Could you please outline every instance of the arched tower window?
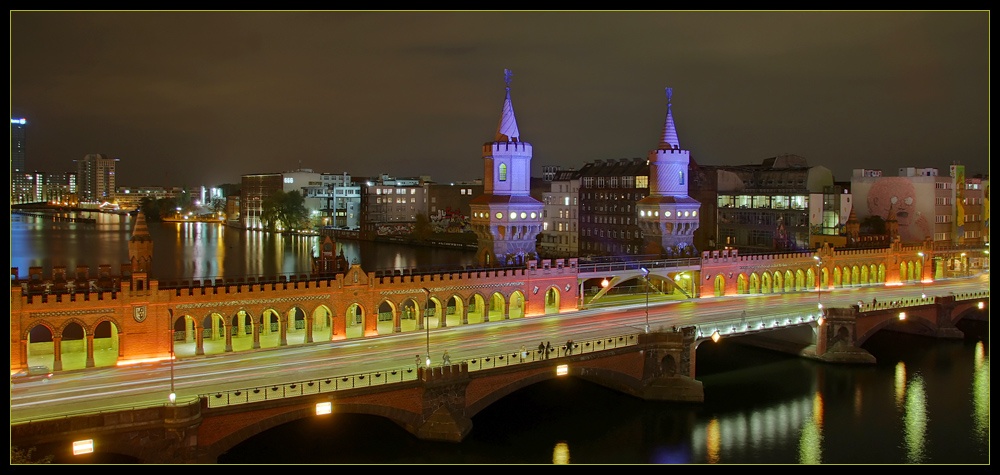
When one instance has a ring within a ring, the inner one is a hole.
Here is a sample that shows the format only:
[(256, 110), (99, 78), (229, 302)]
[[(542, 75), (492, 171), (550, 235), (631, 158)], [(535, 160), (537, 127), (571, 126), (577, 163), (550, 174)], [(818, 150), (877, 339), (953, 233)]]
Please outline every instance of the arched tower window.
[(679, 171), (679, 185), (684, 185), (684, 173), (683, 171)]
[(506, 164), (501, 163), (499, 166), (499, 180), (501, 181), (505, 181), (507, 176), (507, 168)]

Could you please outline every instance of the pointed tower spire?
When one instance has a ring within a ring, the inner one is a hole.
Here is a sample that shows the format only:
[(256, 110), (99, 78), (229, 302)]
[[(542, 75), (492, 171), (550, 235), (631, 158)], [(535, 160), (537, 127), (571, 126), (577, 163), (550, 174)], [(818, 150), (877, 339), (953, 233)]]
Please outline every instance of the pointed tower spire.
[(663, 133), (660, 143), (659, 149), (663, 150), (670, 149), (680, 149), (679, 142), (673, 118), (672, 116), (671, 105), (672, 88), (668, 87), (665, 90), (668, 101), (668, 110), (665, 121)]
[[(153, 249), (153, 240), (148, 230), (143, 212), (140, 210), (137, 215), (136, 222), (133, 229), (133, 233), (128, 245), (130, 262), (132, 266), (133, 276), (133, 280), (143, 280), (146, 278), (138, 276), (141, 272), (143, 274), (151, 272), (151, 265)], [(133, 283), (134, 288), (138, 288), (136, 282)]]
[(143, 211), (139, 210), (136, 222), (133, 229), (133, 234), (129, 241), (151, 241), (152, 239), (148, 231)]
[(502, 113), (495, 138), (495, 142), (515, 142), (519, 141), (519, 132), (513, 110), (510, 94), (510, 84), (512, 77), (512, 73), (509, 69), (505, 69), (506, 97), (503, 106)]

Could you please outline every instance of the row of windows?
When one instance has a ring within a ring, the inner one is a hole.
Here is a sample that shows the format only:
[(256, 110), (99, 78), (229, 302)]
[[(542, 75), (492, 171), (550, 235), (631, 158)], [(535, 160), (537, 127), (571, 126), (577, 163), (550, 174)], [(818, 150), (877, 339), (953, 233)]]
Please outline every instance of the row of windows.
[(808, 196), (802, 195), (718, 195), (718, 208), (746, 208), (769, 209), (799, 209), (804, 210), (808, 208)]
[[(608, 177), (582, 177), (582, 188), (648, 188), (648, 176), (612, 176)], [(681, 184), (683, 184), (683, 173), (681, 173)]]
[(404, 188), (376, 188), (376, 194), (393, 194), (393, 190), (395, 190), (395, 194), (407, 194), (407, 189), (409, 192), (409, 194), (415, 194), (417, 189), (415, 188), (408, 188), (410, 189)]
[(637, 230), (636, 231), (628, 230), (621, 231), (614, 229), (607, 230), (600, 228), (592, 228), (586, 227), (581, 229), (583, 237), (598, 237), (602, 238), (606, 237), (616, 239), (623, 239), (630, 240), (634, 238), (637, 239), (641, 239), (642, 237), (641, 231)]
[[(634, 217), (630, 216), (626, 216), (588, 215), (581, 216), (581, 222), (585, 223), (606, 224), (611, 224), (616, 225), (621, 224), (628, 225), (632, 225)], [(635, 218), (635, 224), (639, 223), (638, 222), (637, 218)]]
[[(391, 198), (387, 198), (383, 201), (382, 197), (376, 197), (376, 203), (396, 203), (398, 204), (403, 203), (407, 203), (406, 198), (395, 198), (395, 201)], [(411, 197), (409, 203), (416, 203), (415, 197)]]
[(638, 254), (640, 249), (639, 245), (612, 243), (599, 242), (595, 243), (587, 242), (583, 242), (581, 245), (583, 251), (587, 251), (605, 253), (609, 252), (617, 254)]

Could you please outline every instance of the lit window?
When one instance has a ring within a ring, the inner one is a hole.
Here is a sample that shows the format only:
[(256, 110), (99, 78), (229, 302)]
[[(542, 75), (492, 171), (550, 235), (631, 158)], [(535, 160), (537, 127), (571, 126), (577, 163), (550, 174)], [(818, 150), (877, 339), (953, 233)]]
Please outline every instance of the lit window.
[(499, 181), (505, 181), (507, 176), (507, 168), (506, 164), (501, 163), (499, 166)]

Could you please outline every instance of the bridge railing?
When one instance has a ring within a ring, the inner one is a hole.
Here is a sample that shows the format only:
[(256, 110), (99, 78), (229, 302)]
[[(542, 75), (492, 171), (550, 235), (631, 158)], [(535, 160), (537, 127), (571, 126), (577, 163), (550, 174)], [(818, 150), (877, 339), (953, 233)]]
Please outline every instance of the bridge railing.
[(818, 320), (821, 316), (817, 310), (813, 312), (803, 312), (774, 315), (752, 316), (742, 316), (738, 318), (730, 319), (695, 325), (696, 337), (700, 339), (711, 338), (717, 331), (720, 336), (728, 336), (772, 330), (810, 323)]
[(634, 333), (604, 338), (580, 341), (572, 341), (572, 349), (569, 345), (570, 341), (543, 349), (540, 347), (526, 348), (523, 353), (519, 350), (506, 353), (497, 354), (480, 357), (464, 358), (460, 361), (467, 364), (469, 372), (509, 366), (555, 358), (589, 353), (636, 345), (638, 341), (638, 333)]
[[(278, 384), (226, 391), (201, 395), (209, 408), (224, 407), (315, 394), (391, 384), (417, 380), (418, 374), (415, 367), (396, 369)], [(523, 354), (519, 349), (512, 352), (465, 358), (461, 359), (471, 372), (527, 363), (577, 354), (583, 354), (636, 345), (638, 341), (638, 333), (633, 333), (603, 338), (572, 342), (572, 348), (568, 346), (569, 341), (549, 347), (547, 351), (537, 348), (525, 348)]]
[(207, 403), (209, 408), (221, 407), (314, 394), (382, 385), (417, 380), (417, 373), (415, 368), (405, 368), (317, 379), (313, 380), (279, 384), (200, 395)]
[(700, 266), (701, 262), (701, 258), (679, 258), (677, 259), (660, 259), (637, 261), (604, 262), (590, 263), (578, 263), (578, 272), (581, 274), (599, 272), (608, 272), (632, 270), (638, 271), (642, 268), (652, 269), (656, 268), (677, 267)]

